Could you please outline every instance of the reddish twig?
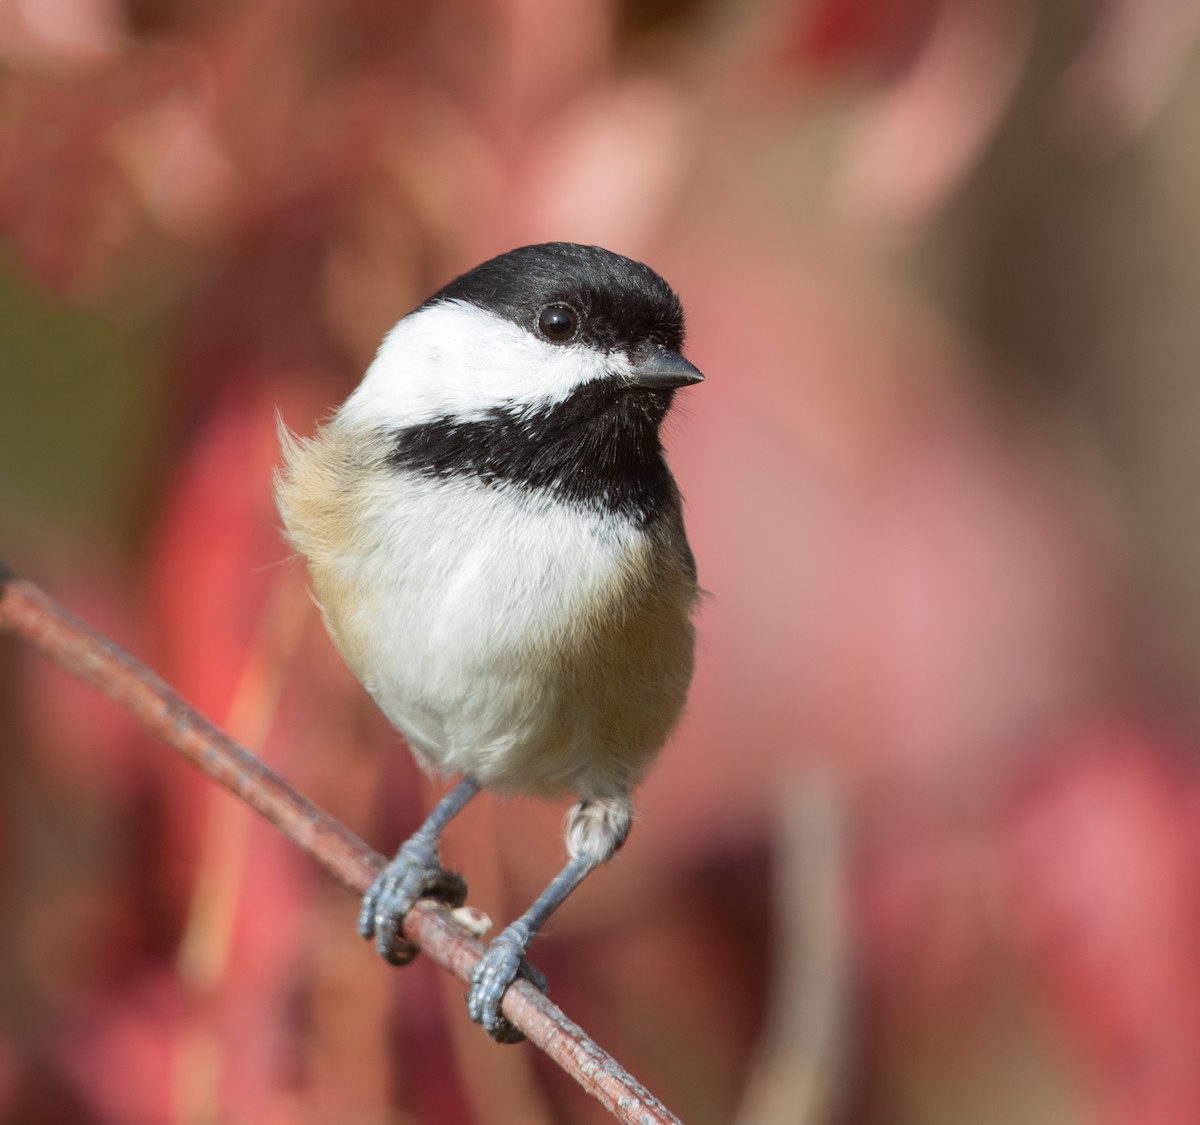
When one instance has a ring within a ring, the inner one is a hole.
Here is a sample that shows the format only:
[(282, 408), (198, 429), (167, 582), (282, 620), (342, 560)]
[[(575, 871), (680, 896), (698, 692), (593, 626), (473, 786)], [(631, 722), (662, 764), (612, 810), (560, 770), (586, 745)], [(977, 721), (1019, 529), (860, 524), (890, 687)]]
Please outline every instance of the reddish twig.
[[(0, 564), (0, 629), (22, 637), (64, 670), (110, 697), (144, 725), (270, 821), (353, 892), (363, 895), (382, 866), (384, 858), (294, 789), (255, 756), (210, 722), (146, 667), (28, 582), (18, 578)], [(518, 981), (507, 991), (502, 1005), (505, 1016), (535, 1044), (621, 1121), (636, 1125), (679, 1125), (678, 1119), (542, 994), (525, 981)], [(434, 960), (466, 983), (482, 952), (482, 944), (455, 923), (444, 906), (422, 899), (404, 920), (404, 934)]]

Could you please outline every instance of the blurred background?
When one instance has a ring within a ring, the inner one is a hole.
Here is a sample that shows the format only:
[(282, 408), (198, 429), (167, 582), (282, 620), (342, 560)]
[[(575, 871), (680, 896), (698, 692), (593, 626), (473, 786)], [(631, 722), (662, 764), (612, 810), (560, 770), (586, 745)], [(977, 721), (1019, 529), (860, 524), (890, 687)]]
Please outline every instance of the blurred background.
[[(393, 850), (437, 795), (333, 653), (280, 537), (270, 495), (276, 412), (304, 433), (348, 393), (392, 322), (453, 275), (511, 246), (554, 238), (599, 243), (653, 264), (681, 293), (705, 384), (683, 398), (666, 434), (704, 586), (699, 663), (688, 716), (641, 793), (630, 844), (562, 910), (534, 949), (557, 1001), (688, 1123), (1193, 1123), (1200, 1119), (1200, 778), (1195, 691), (1200, 659), (1200, 59), (1200, 6), (1186, 0), (383, 0), (6, 0), (0, 7), (0, 557), (126, 646), (379, 850)], [(532, 1048), (496, 1048), (465, 1018), (461, 987), (426, 961), (390, 971), (354, 933), (356, 904), (303, 856), (104, 702), (8, 639), (0, 644), (0, 1120), (27, 1123), (599, 1123), (605, 1115)], [(561, 807), (482, 800), (453, 825), (444, 852), (498, 925), (518, 914), (561, 862)]]

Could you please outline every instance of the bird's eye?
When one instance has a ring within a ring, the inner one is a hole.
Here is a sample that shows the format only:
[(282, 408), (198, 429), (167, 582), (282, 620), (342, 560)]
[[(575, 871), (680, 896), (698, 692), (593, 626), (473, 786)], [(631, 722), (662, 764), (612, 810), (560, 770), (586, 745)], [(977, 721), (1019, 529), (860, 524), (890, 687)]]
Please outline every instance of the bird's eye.
[(538, 321), (538, 328), (545, 337), (553, 342), (559, 343), (568, 341), (575, 335), (578, 328), (578, 317), (574, 310), (565, 305), (554, 304), (548, 306), (541, 311)]

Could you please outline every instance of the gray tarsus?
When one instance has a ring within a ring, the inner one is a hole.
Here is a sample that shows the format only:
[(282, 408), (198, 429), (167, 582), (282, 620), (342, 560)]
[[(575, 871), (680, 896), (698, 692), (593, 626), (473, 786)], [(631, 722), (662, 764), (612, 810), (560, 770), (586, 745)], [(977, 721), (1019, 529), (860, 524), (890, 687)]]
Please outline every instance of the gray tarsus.
[(402, 936), (402, 920), (420, 897), (433, 897), (457, 907), (465, 902), (468, 887), (462, 877), (441, 867), (437, 846), (443, 830), (479, 790), (479, 783), (468, 774), (441, 800), (418, 831), (403, 844), (395, 856), (379, 873), (364, 897), (358, 921), (358, 932), (366, 939), (374, 938), (378, 951), (390, 964), (407, 965), (416, 955), (418, 948)]
[(518, 976), (523, 976), (545, 992), (545, 977), (524, 960), (530, 942), (547, 920), (569, 895), (598, 864), (592, 858), (578, 857), (572, 859), (520, 919), (511, 924), (494, 939), (475, 968), (468, 997), (468, 1013), (471, 1019), (480, 1024), (491, 1038), (502, 1043), (520, 1042), (524, 1037), (500, 1012), (504, 993)]

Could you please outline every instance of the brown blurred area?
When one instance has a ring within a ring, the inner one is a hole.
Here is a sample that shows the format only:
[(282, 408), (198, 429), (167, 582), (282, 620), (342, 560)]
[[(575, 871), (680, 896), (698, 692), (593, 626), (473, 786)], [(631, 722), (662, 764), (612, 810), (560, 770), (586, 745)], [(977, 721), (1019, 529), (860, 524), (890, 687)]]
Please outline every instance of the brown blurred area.
[[(393, 321), (454, 274), (510, 246), (551, 239), (596, 242), (651, 263), (680, 291), (689, 317), (688, 355), (707, 373), (666, 434), (704, 587), (699, 665), (688, 714), (643, 790), (631, 843), (562, 910), (534, 950), (556, 1000), (687, 1122), (1187, 1124), (1200, 1120), (1200, 770), (1193, 685), (1200, 671), (1200, 59), (1200, 8), (1186, 0), (602, 0), (252, 1), (7, 0), (0, 8), (0, 557), (119, 641), (381, 851), (396, 847), (438, 793), (338, 662), (281, 540), (270, 498), (276, 411), (303, 433), (345, 396)], [(605, 1115), (531, 1048), (496, 1048), (465, 1018), (460, 987), (423, 962), (391, 971), (354, 935), (355, 904), (287, 844), (88, 692), (7, 639), (0, 643), (0, 1120), (24, 1123), (599, 1122)], [(562, 808), (484, 800), (453, 825), (444, 850), (498, 926), (517, 914), (560, 863)]]

